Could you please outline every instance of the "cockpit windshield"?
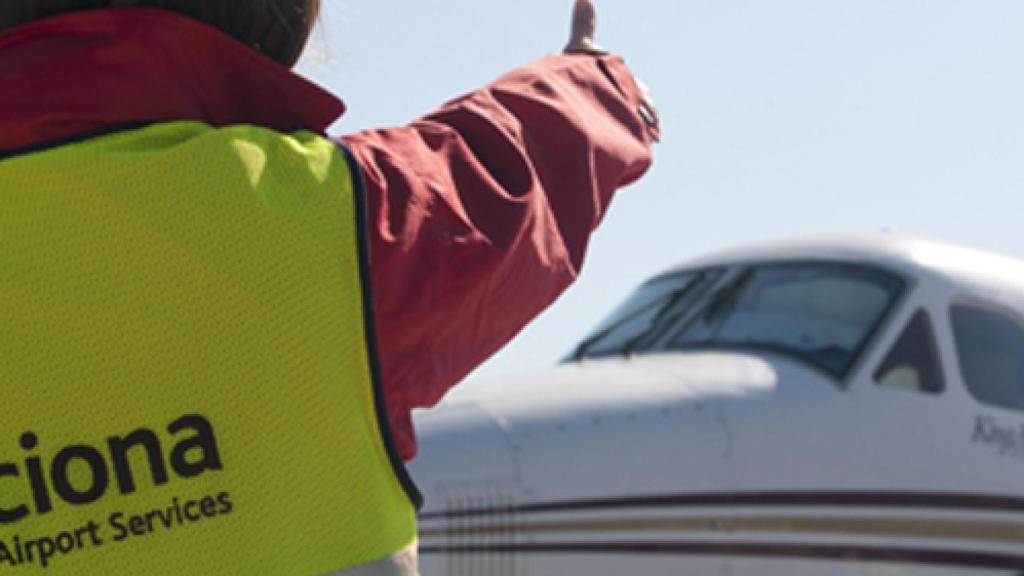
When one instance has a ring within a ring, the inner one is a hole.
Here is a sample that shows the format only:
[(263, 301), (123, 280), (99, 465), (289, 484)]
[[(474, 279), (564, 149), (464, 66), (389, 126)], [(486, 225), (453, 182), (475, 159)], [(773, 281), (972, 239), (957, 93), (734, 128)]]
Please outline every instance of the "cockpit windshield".
[(887, 274), (869, 269), (835, 265), (782, 265), (750, 269), (741, 280), (717, 295), (705, 309), (670, 340), (669, 348), (679, 349), (708, 346), (772, 349), (798, 357), (837, 376), (845, 374), (900, 293), (903, 282)]
[(640, 287), (630, 298), (610, 315), (578, 348), (576, 356), (593, 358), (634, 352), (643, 349), (648, 342), (663, 333), (664, 329), (672, 325), (699, 303), (700, 299), (723, 273), (713, 270), (675, 274), (654, 279)]
[(897, 276), (873, 268), (833, 263), (788, 263), (746, 267), (729, 271), (703, 271), (663, 277), (646, 284), (577, 350), (577, 357), (595, 357), (642, 352), (714, 348), (767, 350), (798, 358), (839, 378), (845, 375), (895, 303), (905, 284)]

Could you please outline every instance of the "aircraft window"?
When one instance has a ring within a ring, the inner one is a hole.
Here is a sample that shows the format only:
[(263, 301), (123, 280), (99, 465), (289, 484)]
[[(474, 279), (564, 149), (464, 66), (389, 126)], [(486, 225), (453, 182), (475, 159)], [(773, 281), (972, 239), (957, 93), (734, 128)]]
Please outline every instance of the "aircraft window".
[(951, 315), (962, 375), (971, 393), (982, 403), (1024, 411), (1024, 331), (1016, 321), (1004, 314), (976, 306), (959, 305), (952, 308)]
[(671, 346), (678, 349), (725, 347), (765, 349), (794, 356), (839, 377), (844, 376), (874, 333), (902, 290), (903, 282), (892, 275), (870, 268), (832, 264), (786, 264), (753, 268), (716, 294), (705, 309), (671, 340)]
[(643, 285), (584, 341), (577, 350), (575, 357), (601, 357), (628, 353), (645, 348), (649, 340), (662, 333), (663, 328), (693, 308), (696, 301), (703, 292), (721, 276), (720, 271), (702, 271), (670, 275), (655, 279)]
[(932, 324), (926, 311), (922, 309), (916, 313), (874, 376), (876, 382), (879, 386), (928, 393), (940, 393), (945, 385)]

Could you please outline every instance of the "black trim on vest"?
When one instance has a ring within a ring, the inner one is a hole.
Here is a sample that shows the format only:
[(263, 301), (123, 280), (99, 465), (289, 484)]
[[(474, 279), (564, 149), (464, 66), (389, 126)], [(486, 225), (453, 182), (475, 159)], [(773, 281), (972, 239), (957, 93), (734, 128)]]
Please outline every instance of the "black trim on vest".
[(376, 412), (381, 435), (393, 470), (408, 497), (418, 512), (423, 506), (423, 497), (412, 478), (399, 455), (390, 426), (380, 371), (370, 269), (370, 259), (368, 225), (368, 210), (364, 174), (351, 151), (341, 142), (333, 140), (348, 164), (353, 184), (356, 207), (357, 240), (360, 265), (360, 277), (363, 295), (365, 338), (368, 349)]
[(98, 129), (75, 134), (58, 139), (40, 142), (23, 147), (5, 150), (0, 150), (0, 161), (15, 157), (44, 151), (50, 149), (86, 141), (99, 137), (146, 127), (154, 123), (147, 121), (136, 121), (103, 127)]

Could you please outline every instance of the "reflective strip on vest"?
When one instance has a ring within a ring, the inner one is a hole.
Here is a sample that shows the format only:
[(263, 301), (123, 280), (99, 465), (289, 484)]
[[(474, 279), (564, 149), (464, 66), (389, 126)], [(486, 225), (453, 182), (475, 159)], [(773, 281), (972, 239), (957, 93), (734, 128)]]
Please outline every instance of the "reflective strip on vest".
[(248, 125), (217, 129), (196, 122), (175, 122), (124, 131), (0, 160), (0, 379), (3, 395), (0, 423), (0, 574), (115, 575), (240, 574), (318, 576), (390, 558), (415, 542), (414, 493), (390, 447), (377, 388), (357, 172), (334, 142), (307, 132), (286, 135)]

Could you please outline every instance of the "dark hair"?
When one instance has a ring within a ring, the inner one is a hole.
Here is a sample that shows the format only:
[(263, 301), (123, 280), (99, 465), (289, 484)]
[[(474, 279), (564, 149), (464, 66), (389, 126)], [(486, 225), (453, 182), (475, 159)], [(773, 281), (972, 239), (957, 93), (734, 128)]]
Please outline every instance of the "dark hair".
[(0, 32), (5, 30), (43, 18), (69, 12), (93, 9), (142, 7), (166, 9), (197, 19), (219, 29), (286, 66), (293, 66), (301, 54), (319, 14), (320, 0), (52, 0), (0, 0)]

